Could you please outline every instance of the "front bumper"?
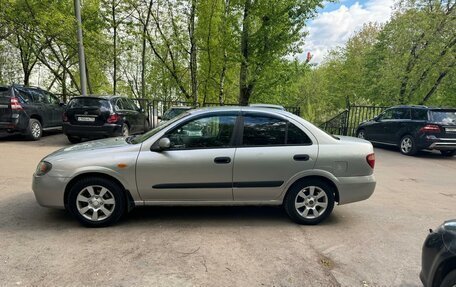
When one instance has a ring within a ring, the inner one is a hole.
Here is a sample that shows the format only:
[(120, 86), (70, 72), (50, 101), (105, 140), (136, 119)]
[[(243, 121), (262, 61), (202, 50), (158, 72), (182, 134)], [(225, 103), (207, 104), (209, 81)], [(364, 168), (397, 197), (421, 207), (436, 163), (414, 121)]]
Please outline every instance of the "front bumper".
[(64, 199), (64, 194), (66, 186), (71, 178), (49, 176), (49, 175), (38, 176), (34, 174), (33, 176), (32, 189), (34, 193), (36, 199), (39, 204), (44, 207), (47, 207), (63, 209), (65, 208)]
[(368, 175), (370, 176), (347, 177), (338, 177), (338, 182), (337, 186), (339, 194), (339, 205), (344, 204), (365, 200), (369, 198), (373, 194), (376, 185), (376, 181), (374, 175)]
[(122, 125), (118, 124), (105, 124), (101, 126), (77, 125), (73, 125), (67, 122), (63, 124), (63, 133), (69, 136), (75, 136), (85, 138), (109, 137), (114, 136), (122, 136)]

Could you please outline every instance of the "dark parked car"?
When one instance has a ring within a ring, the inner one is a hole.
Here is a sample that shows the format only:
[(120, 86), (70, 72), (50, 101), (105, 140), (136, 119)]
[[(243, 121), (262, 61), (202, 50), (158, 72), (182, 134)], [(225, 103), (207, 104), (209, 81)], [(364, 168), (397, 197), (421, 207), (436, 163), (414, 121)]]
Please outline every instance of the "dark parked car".
[(444, 223), (434, 231), (431, 230), (424, 243), (422, 251), (422, 268), (420, 274), (420, 278), (425, 287), (456, 287), (456, 220), (451, 220)]
[(455, 154), (456, 148), (456, 109), (431, 108), (423, 106), (397, 106), (388, 109), (373, 119), (360, 124), (357, 129), (357, 137), (365, 139), (375, 143), (399, 146), (402, 153), (408, 155), (414, 155), (421, 149), (438, 150), (445, 156), (451, 156)]
[(34, 140), (38, 140), (42, 137), (43, 130), (58, 129), (62, 129), (62, 116), (64, 108), (63, 105), (57, 97), (51, 93), (43, 90), (39, 88), (16, 85), (10, 86), (0, 86), (0, 132), (17, 133), (25, 135), (29, 139)]
[(149, 122), (146, 114), (144, 110), (136, 105), (134, 101), (125, 97), (115, 96), (80, 96), (71, 99), (66, 108), (63, 118), (63, 131), (67, 136), (70, 142), (75, 143), (80, 142), (82, 138), (98, 138), (114, 136), (126, 136), (145, 132), (149, 130)]

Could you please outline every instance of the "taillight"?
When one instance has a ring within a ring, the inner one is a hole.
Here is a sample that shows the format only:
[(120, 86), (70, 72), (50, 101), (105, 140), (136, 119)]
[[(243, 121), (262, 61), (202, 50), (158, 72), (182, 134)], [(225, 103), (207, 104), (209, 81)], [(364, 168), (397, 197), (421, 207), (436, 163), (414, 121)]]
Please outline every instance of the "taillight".
[(117, 114), (112, 114), (108, 117), (107, 122), (108, 123), (115, 123), (119, 121), (121, 117)]
[(62, 116), (63, 123), (64, 122), (68, 122), (68, 117), (66, 112), (64, 112)]
[(367, 154), (366, 160), (369, 165), (372, 169), (374, 169), (375, 163), (375, 155), (376, 154), (372, 153), (368, 155)]
[(419, 130), (420, 133), (426, 133), (424, 132), (433, 133), (440, 133), (440, 127), (437, 125), (430, 124), (426, 125)]
[(12, 97), (10, 101), (12, 111), (13, 110), (23, 110), (23, 108), (19, 102), (18, 98), (14, 97)]

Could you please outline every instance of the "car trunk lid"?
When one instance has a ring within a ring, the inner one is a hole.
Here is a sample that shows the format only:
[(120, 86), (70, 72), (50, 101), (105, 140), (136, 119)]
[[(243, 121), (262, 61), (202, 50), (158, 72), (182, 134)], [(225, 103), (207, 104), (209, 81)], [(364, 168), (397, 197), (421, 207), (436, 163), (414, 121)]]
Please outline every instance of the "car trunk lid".
[(74, 125), (100, 126), (106, 123), (111, 113), (111, 106), (108, 100), (106, 99), (94, 97), (79, 97), (71, 100), (66, 111), (66, 115), (70, 123)]

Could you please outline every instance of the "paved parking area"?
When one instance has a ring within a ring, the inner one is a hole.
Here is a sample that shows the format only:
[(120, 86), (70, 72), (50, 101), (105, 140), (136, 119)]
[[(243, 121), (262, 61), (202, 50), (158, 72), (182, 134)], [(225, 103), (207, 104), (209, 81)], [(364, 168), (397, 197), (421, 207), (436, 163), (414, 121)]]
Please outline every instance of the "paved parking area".
[(152, 207), (136, 209), (116, 226), (102, 229), (83, 228), (64, 211), (46, 209), (38, 206), (31, 190), (31, 176), (39, 160), (47, 154), (67, 144), (66, 138), (60, 134), (45, 136), (40, 142), (27, 142), (18, 137), (0, 137), (0, 286), (27, 286), (85, 285), (114, 286), (421, 286), (418, 276), (420, 266), (421, 246), (429, 228), (435, 228), (445, 219), (455, 218), (456, 194), (456, 158), (443, 158), (437, 153), (422, 153), (416, 157), (403, 156), (393, 149), (376, 148), (377, 161), (376, 172), (378, 186), (373, 196), (366, 201), (344, 206), (336, 206), (332, 216), (320, 226), (300, 226), (291, 222), (279, 207)]

